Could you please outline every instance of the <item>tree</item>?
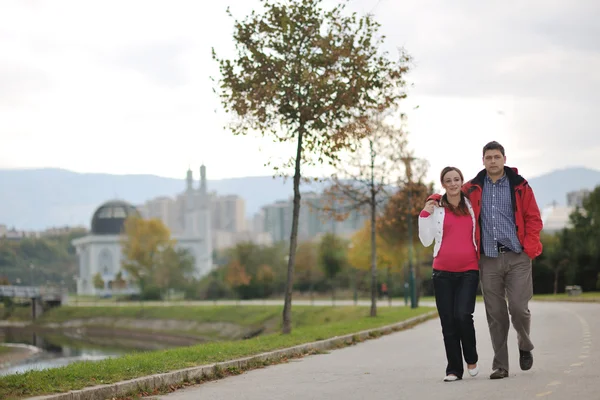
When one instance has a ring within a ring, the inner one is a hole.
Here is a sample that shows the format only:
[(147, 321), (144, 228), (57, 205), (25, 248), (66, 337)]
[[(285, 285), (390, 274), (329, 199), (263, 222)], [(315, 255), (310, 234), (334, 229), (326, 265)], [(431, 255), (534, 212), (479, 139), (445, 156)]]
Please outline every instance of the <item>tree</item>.
[(335, 278), (339, 273), (347, 264), (347, 252), (346, 254), (347, 244), (334, 234), (328, 233), (323, 236), (319, 245), (319, 262), (324, 272), (326, 277), (330, 283), (332, 291), (332, 299), (335, 300), (335, 286), (334, 282)]
[(422, 159), (407, 157), (403, 161), (408, 164), (406, 179), (400, 182), (398, 190), (392, 195), (386, 204), (382, 214), (378, 221), (378, 230), (384, 238), (398, 242), (408, 242), (409, 220), (413, 223), (410, 226), (415, 234), (413, 239), (416, 240), (418, 229), (418, 217), (425, 204), (426, 199), (434, 190), (433, 184), (428, 184), (424, 182), (424, 178), (427, 172), (427, 162)]
[(262, 246), (249, 242), (242, 242), (227, 250), (227, 258), (226, 265), (232, 260), (237, 260), (244, 268), (246, 272), (251, 278), (249, 284), (239, 288), (239, 295), (244, 298), (263, 298), (266, 288), (257, 278), (262, 267), (266, 264), (273, 272), (273, 280), (269, 285), (268, 291), (276, 287), (283, 280), (283, 271), (285, 259), (285, 247), (280, 245), (270, 246)]
[(338, 172), (332, 176), (331, 185), (326, 191), (326, 197), (330, 199), (329, 204), (325, 212), (337, 219), (345, 219), (353, 209), (368, 213), (370, 217), (370, 238), (371, 305), (370, 314), (374, 318), (377, 314), (377, 241), (376, 222), (382, 205), (389, 197), (390, 191), (401, 179), (403, 160), (407, 155), (406, 146), (406, 135), (402, 129), (384, 122), (384, 115), (378, 114), (367, 121), (363, 127), (366, 131), (360, 135), (363, 139), (358, 142), (357, 149), (346, 162), (338, 166)]
[(318, 267), (318, 247), (314, 242), (306, 241), (299, 243), (297, 251), (297, 256), (295, 264), (295, 272), (296, 276), (295, 279), (301, 286), (300, 290), (308, 286), (310, 299), (313, 301), (314, 286), (315, 282), (322, 278), (323, 272)]
[(236, 47), (236, 58), (232, 60), (218, 57), (213, 49), (213, 58), (218, 62), (221, 76), (218, 89), (224, 110), (236, 117), (230, 127), (234, 135), (243, 135), (253, 132), (272, 137), (275, 142), (296, 142), (296, 152), (282, 167), (294, 167), (293, 190), (293, 208), (282, 329), (283, 333), (291, 333), (291, 305), (300, 203), (301, 165), (336, 164), (342, 151), (353, 148), (354, 138), (367, 113), (375, 109), (383, 111), (397, 104), (405, 95), (403, 89), (408, 57), (402, 53), (396, 63), (388, 60), (387, 54), (378, 51), (384, 39), (377, 36), (379, 25), (371, 16), (344, 15), (345, 3), (325, 12), (321, 6), (324, 0), (261, 0), (264, 10), (262, 14), (253, 12), (242, 21), (235, 21), (233, 34)]
[(227, 267), (226, 281), (230, 287), (237, 291), (239, 296), (241, 288), (250, 284), (251, 278), (247, 273), (244, 265), (240, 263), (236, 258), (229, 263)]
[[(48, 282), (59, 283), (63, 280), (71, 290), (75, 289), (75, 282), (72, 277), (78, 273), (78, 257), (71, 243), (72, 240), (85, 235), (85, 230), (74, 230), (68, 233), (49, 236), (23, 238), (17, 241), (0, 236), (0, 271), (12, 282), (31, 282), (31, 273), (35, 272), (35, 283)], [(35, 265), (35, 270), (31, 271), (28, 267), (31, 263)]]
[(272, 286), (274, 281), (275, 275), (272, 268), (268, 264), (264, 264), (259, 267), (256, 276), (256, 280), (261, 286), (262, 297), (266, 298), (271, 295), (272, 291)]
[(105, 282), (100, 274), (101, 273), (96, 273), (93, 277), (93, 284), (94, 288), (101, 290), (104, 289)]
[(561, 238), (561, 247), (569, 250), (571, 263), (567, 272), (567, 279), (571, 284), (576, 283), (580, 284), (583, 290), (595, 290), (597, 277), (600, 272), (600, 250), (598, 244), (600, 241), (600, 186), (597, 186), (583, 201), (582, 207), (577, 207), (570, 216), (570, 223), (571, 227)]
[[(376, 260), (377, 276), (382, 271), (387, 271), (388, 285), (391, 287), (390, 279), (393, 272), (402, 271), (403, 262), (407, 259), (407, 248), (405, 243), (390, 241), (384, 238), (379, 231), (377, 232), (376, 239)], [(368, 272), (371, 277), (369, 288), (372, 296), (373, 292), (372, 271), (372, 263), (371, 222), (367, 221), (363, 227), (352, 236), (350, 248), (348, 254), (349, 263), (355, 268), (362, 271)], [(377, 287), (378, 279), (375, 283), (375, 294), (377, 297)]]
[[(370, 237), (371, 239), (371, 224), (368, 220), (364, 226), (353, 235), (351, 239), (351, 245), (348, 254), (348, 260), (349, 264), (358, 269), (370, 272), (372, 267), (371, 254), (372, 256)], [(383, 238), (381, 234), (377, 234), (376, 239), (377, 255), (376, 264), (378, 269), (390, 267), (400, 266), (406, 257), (406, 248), (398, 244), (389, 242)]]
[(123, 257), (122, 266), (138, 283), (142, 292), (144, 291), (144, 286), (154, 278), (155, 272), (164, 260), (163, 251), (169, 251), (174, 246), (174, 242), (167, 227), (158, 219), (146, 219), (136, 216), (131, 216), (126, 219), (124, 229), (124, 234), (121, 240)]
[(411, 297), (411, 307), (417, 307), (418, 297), (417, 283), (420, 269), (416, 267), (419, 263), (414, 260), (415, 251), (414, 247), (418, 236), (418, 216), (424, 205), (427, 198), (433, 191), (433, 184), (427, 184), (423, 181), (427, 170), (428, 164), (426, 160), (416, 158), (411, 156), (402, 158), (405, 165), (406, 178), (398, 182), (399, 190), (390, 198), (385, 207), (382, 215), (378, 220), (378, 230), (385, 240), (405, 244), (407, 251)]
[(558, 285), (560, 274), (561, 272), (565, 271), (569, 264), (572, 256), (571, 253), (572, 248), (569, 246), (571, 241), (569, 235), (570, 235), (569, 230), (565, 229), (557, 234), (549, 234), (542, 232), (541, 239), (544, 249), (542, 258), (544, 258), (548, 267), (553, 271), (553, 293), (558, 294)]
[(194, 260), (189, 251), (182, 249), (175, 249), (171, 244), (160, 252), (160, 259), (153, 272), (153, 280), (156, 285), (160, 289), (166, 294), (170, 288), (183, 287), (190, 278), (194, 270)]

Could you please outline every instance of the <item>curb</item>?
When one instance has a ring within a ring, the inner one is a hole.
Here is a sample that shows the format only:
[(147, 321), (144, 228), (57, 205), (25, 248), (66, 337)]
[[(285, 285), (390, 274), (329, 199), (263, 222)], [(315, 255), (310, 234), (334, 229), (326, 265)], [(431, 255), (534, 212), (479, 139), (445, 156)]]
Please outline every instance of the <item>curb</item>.
[(416, 317), (394, 324), (336, 337), (315, 342), (307, 343), (288, 348), (276, 350), (239, 359), (200, 366), (137, 378), (111, 384), (94, 386), (61, 394), (46, 395), (29, 398), (29, 400), (103, 400), (128, 395), (134, 392), (149, 392), (162, 387), (210, 378), (216, 378), (221, 375), (221, 371), (229, 369), (236, 369), (243, 370), (247, 367), (270, 360), (279, 360), (283, 358), (303, 355), (313, 351), (321, 351), (334, 349), (342, 345), (364, 340), (405, 329), (426, 321), (438, 315), (435, 310)]

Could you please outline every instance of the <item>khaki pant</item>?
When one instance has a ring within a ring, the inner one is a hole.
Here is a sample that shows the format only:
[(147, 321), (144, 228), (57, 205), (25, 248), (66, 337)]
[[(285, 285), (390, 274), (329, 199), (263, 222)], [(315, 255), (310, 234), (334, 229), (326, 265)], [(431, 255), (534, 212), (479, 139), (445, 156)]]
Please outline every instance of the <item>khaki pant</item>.
[(499, 254), (497, 258), (481, 256), (480, 264), (481, 284), (489, 329), (494, 352), (493, 370), (501, 368), (509, 372), (509, 362), (507, 340), (510, 326), (509, 319), (509, 311), (513, 326), (516, 331), (519, 350), (532, 351), (534, 347), (530, 339), (530, 327), (531, 315), (527, 304), (533, 295), (532, 264), (528, 256), (524, 253), (507, 252)]

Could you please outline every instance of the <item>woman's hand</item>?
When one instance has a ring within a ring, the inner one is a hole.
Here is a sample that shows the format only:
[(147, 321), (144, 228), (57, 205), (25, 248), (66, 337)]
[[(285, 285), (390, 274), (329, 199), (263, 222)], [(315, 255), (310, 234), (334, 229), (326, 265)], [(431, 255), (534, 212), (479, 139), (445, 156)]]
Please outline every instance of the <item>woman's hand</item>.
[(424, 208), (423, 211), (425, 211), (429, 213), (429, 214), (433, 214), (434, 210), (434, 206), (435, 207), (437, 202), (435, 200), (431, 200), (426, 203)]

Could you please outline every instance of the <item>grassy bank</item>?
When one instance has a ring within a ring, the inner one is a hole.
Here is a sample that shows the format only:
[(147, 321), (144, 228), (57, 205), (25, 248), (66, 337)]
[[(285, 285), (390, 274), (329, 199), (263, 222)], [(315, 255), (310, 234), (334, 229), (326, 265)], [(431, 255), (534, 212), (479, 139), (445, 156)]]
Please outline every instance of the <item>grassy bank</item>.
[(27, 321), (31, 320), (32, 311), (30, 306), (16, 305), (8, 310), (3, 306), (5, 305), (0, 304), (0, 320), (17, 321)]
[[(111, 318), (129, 318), (143, 320), (157, 319), (162, 320), (177, 320), (207, 322), (230, 322), (246, 326), (250, 326), (262, 323), (282, 313), (280, 307), (264, 306), (245, 307), (241, 306), (157, 306), (149, 307), (134, 305), (127, 307), (112, 307), (108, 305), (104, 307), (72, 307), (68, 306), (55, 308), (42, 315), (37, 323), (60, 323), (73, 320), (110, 317)], [(322, 312), (324, 308), (318, 308), (317, 313)]]
[[(34, 323), (33, 327), (43, 327), (52, 325), (60, 329), (61, 324), (65, 325), (76, 321), (84, 326), (97, 329), (102, 328), (123, 332), (137, 332), (147, 334), (157, 333), (175, 336), (197, 336), (211, 341), (238, 340), (253, 332), (257, 334), (266, 334), (279, 332), (281, 324), (281, 307), (277, 306), (156, 306), (152, 307), (135, 305), (126, 307), (110, 306), (98, 307), (61, 307), (50, 310)], [(295, 310), (294, 320), (298, 327), (314, 324), (324, 324), (332, 322), (351, 321), (361, 317), (365, 308), (357, 307), (325, 307), (297, 306)]]
[[(242, 341), (215, 342), (189, 347), (146, 353), (136, 353), (117, 358), (94, 362), (79, 362), (64, 367), (42, 371), (32, 371), (22, 374), (0, 377), (0, 399), (18, 399), (30, 396), (69, 391), (99, 384), (112, 383), (137, 377), (229, 360), (346, 334), (399, 322), (432, 310), (424, 307), (416, 309), (391, 307), (393, 308), (380, 308), (378, 318), (369, 318), (367, 307), (296, 307), (293, 311), (294, 330), (290, 335), (283, 335), (276, 333)], [(241, 319), (251, 320), (256, 317), (247, 317), (255, 307), (215, 307), (211, 310), (204, 306), (202, 310), (210, 317), (238, 315)], [(264, 313), (281, 313), (281, 307), (262, 307)], [(160, 312), (148, 309), (143, 312)]]

